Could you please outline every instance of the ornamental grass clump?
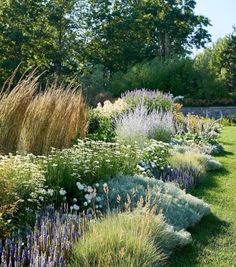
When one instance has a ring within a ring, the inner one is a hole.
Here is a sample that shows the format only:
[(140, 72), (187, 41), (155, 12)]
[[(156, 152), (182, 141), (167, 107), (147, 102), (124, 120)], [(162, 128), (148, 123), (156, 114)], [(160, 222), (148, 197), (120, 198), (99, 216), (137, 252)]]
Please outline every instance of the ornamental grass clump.
[(109, 214), (99, 222), (91, 225), (88, 232), (83, 239), (79, 240), (75, 247), (73, 253), (74, 257), (70, 266), (82, 266), (86, 267), (97, 266), (114, 266), (118, 267), (129, 266), (142, 267), (159, 266), (163, 266), (168, 255), (175, 246), (183, 246), (191, 242), (190, 234), (183, 231), (178, 232), (176, 231), (164, 222), (162, 215), (155, 215), (153, 211), (143, 209), (141, 210), (138, 209), (130, 214), (130, 212)]
[(128, 143), (132, 143), (137, 142), (142, 147), (147, 139), (155, 139), (159, 141), (163, 141), (166, 142), (170, 141), (171, 137), (174, 133), (175, 129), (174, 128), (174, 123), (173, 114), (171, 111), (165, 112), (156, 110), (150, 111), (144, 106), (142, 105), (137, 107), (133, 110), (129, 110), (129, 111), (120, 116), (115, 119), (115, 131), (118, 139), (124, 141)]
[(11, 238), (7, 238), (4, 242), (0, 240), (0, 266), (8, 267), (9, 266), (51, 266), (51, 267), (66, 266), (69, 259), (70, 259), (70, 255), (73, 244), (82, 236), (86, 228), (87, 220), (77, 215), (67, 214), (63, 214), (51, 208), (45, 212), (38, 216), (35, 225), (34, 229), (25, 236), (16, 235)]
[[(187, 193), (176, 186), (172, 183), (166, 183), (160, 180), (157, 180), (153, 178), (148, 178), (141, 176), (120, 176), (115, 178), (114, 178), (107, 183), (108, 184), (109, 192), (103, 195), (103, 199), (104, 207), (113, 210), (124, 210), (128, 202), (131, 210), (136, 208), (138, 202), (142, 197), (144, 200), (144, 205), (147, 201), (152, 206), (156, 206), (158, 213), (162, 212), (166, 222), (179, 230), (185, 229), (198, 223), (202, 218), (210, 213), (209, 205), (203, 201)], [(107, 205), (107, 199), (109, 200)]]
[(72, 142), (77, 136), (84, 137), (87, 129), (87, 114), (85, 102), (81, 92), (69, 85), (65, 88), (54, 83), (43, 92), (38, 94), (30, 103), (25, 113), (24, 119), (23, 121), (18, 144), (18, 150), (24, 152), (29, 152), (35, 154), (47, 154), (51, 149), (51, 147), (60, 148), (66, 148), (72, 146)]
[(188, 174), (188, 176), (194, 178), (195, 184), (198, 182), (201, 177), (203, 177), (206, 172), (206, 163), (208, 160), (206, 156), (205, 155), (193, 150), (190, 150), (183, 153), (177, 153), (179, 152), (173, 153), (173, 155), (168, 159), (169, 163), (173, 169), (181, 171), (184, 173)]
[(37, 76), (34, 71), (25, 77), (21, 78), (19, 82), (12, 88), (12, 81), (14, 77), (10, 79), (8, 87), (3, 87), (0, 93), (0, 153), (8, 154), (10, 152), (14, 153), (17, 151), (38, 154), (45, 154), (49, 152), (51, 147), (64, 148), (72, 146), (73, 139), (79, 136), (84, 137), (87, 130), (87, 108), (81, 91), (71, 85), (64, 87), (55, 82), (40, 93), (39, 79), (40, 75)]
[(25, 117), (25, 113), (33, 98), (33, 97), (37, 90), (37, 84), (39, 76), (35, 76), (33, 72), (26, 77), (18, 82), (13, 89), (11, 89), (12, 83), (14, 77), (14, 73), (8, 83), (8, 87), (3, 87), (0, 93), (0, 153), (8, 154), (10, 152), (14, 152), (17, 150), (22, 124)]

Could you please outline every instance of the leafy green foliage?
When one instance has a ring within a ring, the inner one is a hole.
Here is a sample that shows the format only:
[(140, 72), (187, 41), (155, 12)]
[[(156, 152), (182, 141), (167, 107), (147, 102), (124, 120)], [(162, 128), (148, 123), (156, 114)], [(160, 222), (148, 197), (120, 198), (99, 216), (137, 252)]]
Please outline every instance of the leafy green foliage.
[(235, 92), (236, 88), (236, 28), (234, 28), (234, 32), (227, 38), (227, 42), (222, 58), (223, 67), (225, 68), (226, 72), (226, 80), (227, 84), (232, 92)]
[[(235, 92), (236, 84), (236, 77), (235, 73), (236, 67), (236, 56), (235, 58), (236, 50), (236, 32), (234, 28), (233, 33), (225, 37), (220, 39), (210, 48), (205, 49), (203, 52), (196, 57), (196, 66), (199, 68), (205, 69), (213, 75), (227, 90), (229, 92), (233, 95), (232, 93)], [(231, 98), (231, 102), (228, 104), (233, 104), (235, 100)]]
[(156, 56), (160, 58), (166, 58), (171, 55), (176, 54), (184, 54), (194, 46), (201, 47), (210, 39), (205, 27), (209, 25), (209, 21), (206, 17), (195, 15), (194, 10), (196, 4), (195, 0), (178, 2), (176, 1), (155, 1), (151, 0), (145, 1), (131, 1), (127, 0), (123, 1), (100, 1), (86, 0), (91, 5), (84, 11), (85, 22), (86, 24), (85, 29), (89, 29), (88, 34), (90, 41), (86, 43), (82, 49), (82, 57), (90, 59), (93, 64), (102, 64), (111, 72), (120, 70), (124, 70), (130, 65), (138, 62), (142, 62), (145, 59), (151, 59)]
[(29, 68), (39, 67), (42, 71), (46, 70), (51, 74), (57, 74), (59, 77), (63, 75), (68, 77), (72, 75), (78, 66), (74, 56), (76, 51), (75, 47), (76, 41), (76, 32), (78, 25), (75, 20), (76, 6), (77, 1), (73, 0), (66, 1), (56, 0), (45, 1), (45, 0), (16, 1), (16, 0), (11, 1), (3, 0), (1, 4), (0, 13), (0, 54), (1, 52), (0, 70), (1, 78), (0, 83), (3, 83), (20, 63), (21, 67), (18, 73), (19, 78)]
[[(0, 51), (1, 55), (0, 66), (0, 83), (1, 85), (17, 66), (21, 63), (19, 78), (27, 69), (37, 67), (51, 75), (56, 74), (60, 78), (67, 80), (80, 77), (83, 83), (89, 82), (86, 87), (90, 92), (91, 84), (96, 87), (106, 85), (104, 81), (113, 72), (126, 69), (129, 65), (156, 57), (165, 58), (174, 54), (186, 54), (193, 46), (202, 47), (210, 39), (205, 27), (209, 25), (208, 18), (194, 14), (195, 0), (180, 2), (174, 1), (155, 1), (151, 0), (135, 2), (130, 0), (118, 1), (70, 0), (45, 0), (13, 1), (2, 0), (0, 10)], [(99, 78), (102, 82), (98, 83), (96, 75), (91, 74), (90, 70), (98, 66), (105, 69), (99, 74)]]
[(209, 100), (223, 98), (229, 98), (227, 93), (225, 84), (216, 77), (213, 73), (206, 71), (206, 67), (196, 63), (193, 59), (185, 58), (173, 58), (161, 61), (157, 58), (143, 63), (137, 64), (129, 68), (127, 72), (118, 72), (113, 75), (108, 86), (109, 91), (115, 96), (128, 90), (132, 90), (136, 88), (148, 88), (154, 90), (159, 89), (165, 92), (170, 92), (176, 96), (185, 96), (186, 98), (203, 99)]
[(98, 112), (94, 111), (90, 111), (89, 116), (88, 134), (88, 138), (98, 141), (99, 140), (110, 142), (114, 141), (115, 137), (115, 132), (112, 118), (108, 116), (104, 116), (104, 115)]

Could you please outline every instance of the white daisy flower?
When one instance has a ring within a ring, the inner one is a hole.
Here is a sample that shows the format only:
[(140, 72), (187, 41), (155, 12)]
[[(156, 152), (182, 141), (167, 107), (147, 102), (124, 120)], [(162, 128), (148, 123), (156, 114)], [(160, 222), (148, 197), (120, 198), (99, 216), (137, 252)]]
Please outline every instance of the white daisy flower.
[(62, 187), (59, 192), (60, 195), (62, 196), (66, 195), (66, 192)]
[(96, 201), (99, 202), (102, 200), (101, 197), (97, 196), (99, 197), (96, 197)]
[(84, 186), (79, 182), (77, 182), (76, 185), (79, 190), (84, 190)]
[(74, 210), (76, 211), (80, 209), (80, 207), (78, 205), (74, 204), (73, 207)]

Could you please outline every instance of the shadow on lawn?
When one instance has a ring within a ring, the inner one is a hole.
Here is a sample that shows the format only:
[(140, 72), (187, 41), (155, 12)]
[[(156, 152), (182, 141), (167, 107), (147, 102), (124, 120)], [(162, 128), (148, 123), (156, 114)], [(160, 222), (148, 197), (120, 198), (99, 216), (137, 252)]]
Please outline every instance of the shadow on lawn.
[(176, 249), (173, 255), (171, 255), (168, 266), (171, 267), (192, 267), (197, 266), (198, 262), (198, 257), (202, 252), (204, 248), (215, 240), (216, 236), (225, 234), (230, 224), (224, 221), (222, 221), (213, 214), (209, 214), (209, 215), (202, 219), (200, 223), (193, 228), (189, 229), (191, 233), (193, 238), (193, 242), (189, 245), (183, 248)]
[(232, 152), (226, 151), (224, 151), (219, 154), (214, 157), (226, 157), (230, 155), (234, 155), (234, 153)]
[[(192, 234), (193, 242), (189, 245), (183, 248), (177, 248), (171, 256), (167, 266), (172, 267), (193, 267), (198, 265), (198, 257), (206, 246), (211, 243), (215, 240), (216, 236), (226, 233), (228, 228), (230, 224), (226, 222), (221, 220), (213, 214), (211, 213), (200, 221), (195, 227), (188, 229)], [(227, 169), (223, 168), (222, 170), (214, 172), (209, 172), (206, 177), (204, 177), (199, 186), (198, 186), (189, 193), (197, 197), (206, 199), (207, 203), (208, 192), (213, 188), (217, 188), (220, 186), (218, 182), (218, 177), (222, 178), (230, 173)], [(234, 154), (230, 152), (224, 151), (220, 156), (228, 157), (226, 156)]]
[(220, 143), (224, 145), (230, 145), (230, 146), (235, 144), (232, 142), (221, 141)]
[(221, 170), (217, 171), (209, 172), (205, 177), (201, 178), (200, 184), (195, 187), (197, 188), (192, 189), (189, 193), (197, 197), (202, 198), (207, 198), (207, 194), (209, 190), (210, 189), (214, 188), (218, 188), (220, 186), (217, 178), (219, 177), (221, 178), (228, 175), (229, 173), (230, 172), (226, 169), (224, 168)]

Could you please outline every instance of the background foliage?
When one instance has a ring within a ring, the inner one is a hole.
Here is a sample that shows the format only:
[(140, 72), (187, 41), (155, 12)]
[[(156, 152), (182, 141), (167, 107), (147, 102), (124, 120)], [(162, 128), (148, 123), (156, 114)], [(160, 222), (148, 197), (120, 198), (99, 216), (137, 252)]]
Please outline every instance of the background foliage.
[[(158, 89), (171, 92), (175, 95), (185, 95), (188, 103), (193, 104), (188, 98), (192, 97), (209, 100), (230, 98), (226, 93), (235, 91), (235, 32), (218, 42), (211, 48), (206, 49), (195, 59), (188, 58), (193, 48), (203, 48), (210, 40), (210, 36), (206, 29), (210, 22), (207, 17), (196, 15), (195, 10), (196, 1), (158, 0), (139, 1), (127, 0), (123, 1), (113, 0), (100, 1), (88, 0), (43, 0), (31, 1), (3, 0), (0, 9), (0, 84), (3, 84), (6, 79), (20, 63), (16, 79), (20, 77), (26, 71), (36, 67), (48, 74), (43, 76), (49, 78), (56, 76), (65, 82), (73, 80), (81, 83), (90, 102), (98, 102), (96, 96), (103, 91), (115, 98), (127, 89), (144, 88)], [(46, 82), (41, 77), (43, 87)]]

